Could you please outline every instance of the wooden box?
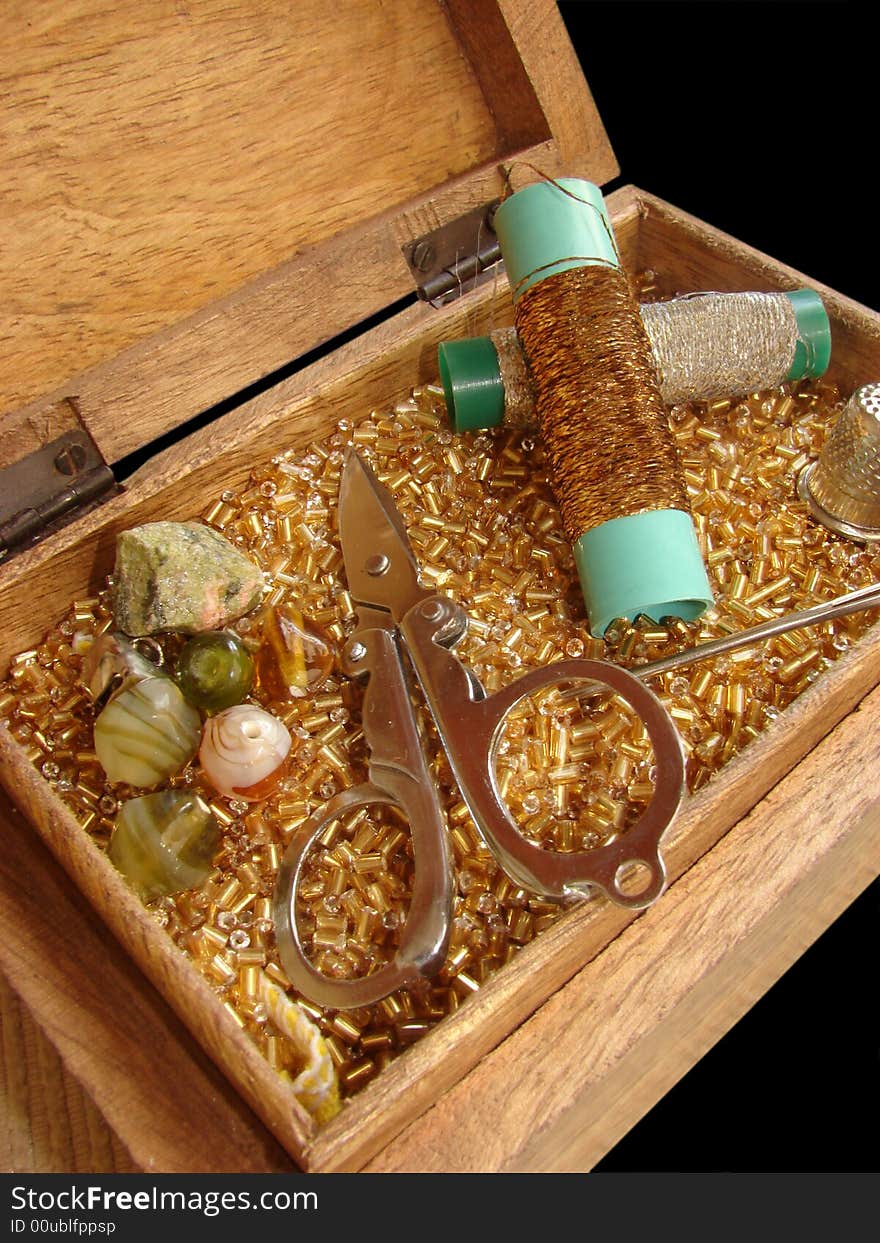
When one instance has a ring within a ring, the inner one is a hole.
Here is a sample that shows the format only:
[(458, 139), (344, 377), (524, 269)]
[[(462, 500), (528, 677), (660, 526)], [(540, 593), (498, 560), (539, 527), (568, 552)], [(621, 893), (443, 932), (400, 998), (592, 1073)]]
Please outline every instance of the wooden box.
[[(85, 0), (20, 30), (5, 181), (20, 217), (5, 257), (20, 272), (0, 386), (3, 465), (82, 425), (122, 480), (122, 489), (0, 568), (0, 665), (38, 640), (72, 598), (92, 591), (111, 567), (115, 534), (139, 521), (193, 517), (205, 496), (242, 482), (253, 465), (328, 430), (341, 415), (391, 404), (415, 384), (434, 379), (437, 341), (480, 332), (510, 315), (505, 283), (486, 283), (439, 310), (414, 300), (413, 243), (498, 197), (514, 161), (523, 180), (566, 172), (607, 183), (618, 167), (554, 5), (517, 0), (404, 0), (387, 8), (353, 0), (341, 12), (321, 6), (184, 7), (161, 3), (107, 13)], [(862, 776), (876, 761), (880, 637), (873, 629), (776, 723), (686, 805), (665, 845), (670, 890), (642, 917), (595, 900), (569, 912), (319, 1131), (186, 960), (144, 910), (11, 739), (0, 730), (2, 783), (112, 932), (292, 1159), (307, 1170), (585, 1170), (725, 1031), (878, 871), (876, 795)], [(97, 1020), (120, 1028), (120, 1053), (103, 1074), (86, 1049), (93, 1021), (67, 1009), (80, 984), (101, 1012), (97, 945), (82, 962), (67, 934), (84, 916), (55, 880), (30, 871), (25, 902), (16, 868), (30, 868), (22, 848), (8, 855), (1, 875), (7, 923), (2, 970), (121, 1128), (127, 1077), (157, 1073), (134, 1057), (139, 1032), (112, 1010)], [(880, 373), (880, 317), (642, 191), (626, 186), (608, 200), (626, 269), (658, 268), (676, 289), (789, 289), (807, 282), (822, 294), (834, 328), (833, 376), (845, 391)], [(195, 1064), (191, 1090), (210, 1126), (227, 1119), (250, 1135), (248, 1114), (206, 1103), (218, 1086), (177, 1029), (145, 1003), (145, 1031), (170, 1030), (170, 1073)], [(144, 1168), (170, 1168), (142, 1116), (123, 1135)], [(284, 1159), (264, 1140), (247, 1166), (231, 1138), (237, 1168), (284, 1168)], [(109, 975), (125, 997), (139, 991), (108, 949)], [(231, 1168), (195, 1150), (187, 1169)], [(44, 145), (38, 126), (48, 117), (60, 141)], [(382, 323), (357, 333), (351, 327), (390, 307)]]

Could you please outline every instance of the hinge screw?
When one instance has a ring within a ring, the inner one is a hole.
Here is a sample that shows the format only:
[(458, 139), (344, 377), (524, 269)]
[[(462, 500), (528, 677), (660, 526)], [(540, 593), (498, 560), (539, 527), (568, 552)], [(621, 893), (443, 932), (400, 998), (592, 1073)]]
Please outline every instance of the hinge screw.
[(429, 270), (434, 262), (436, 255), (435, 249), (431, 243), (423, 241), (416, 244), (412, 251), (411, 260), (412, 265), (418, 272), (425, 272)]
[(86, 460), (86, 450), (81, 444), (73, 443), (63, 448), (54, 459), (54, 467), (61, 474), (67, 476), (73, 476), (82, 468)]

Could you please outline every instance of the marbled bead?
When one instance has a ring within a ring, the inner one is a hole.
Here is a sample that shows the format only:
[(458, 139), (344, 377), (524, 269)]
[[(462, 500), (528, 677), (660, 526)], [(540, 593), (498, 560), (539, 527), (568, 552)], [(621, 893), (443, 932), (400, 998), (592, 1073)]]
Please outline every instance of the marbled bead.
[(108, 852), (111, 861), (146, 901), (201, 886), (209, 874), (220, 837), (219, 827), (209, 808), (195, 792), (184, 790), (166, 790), (127, 801), (120, 810)]
[(126, 687), (107, 704), (98, 717), (94, 729), (95, 752), (110, 782), (123, 782), (138, 787), (153, 787), (182, 770), (195, 753), (199, 743), (201, 721), (198, 712), (186, 702), (177, 685), (168, 677), (159, 675), (137, 681)]

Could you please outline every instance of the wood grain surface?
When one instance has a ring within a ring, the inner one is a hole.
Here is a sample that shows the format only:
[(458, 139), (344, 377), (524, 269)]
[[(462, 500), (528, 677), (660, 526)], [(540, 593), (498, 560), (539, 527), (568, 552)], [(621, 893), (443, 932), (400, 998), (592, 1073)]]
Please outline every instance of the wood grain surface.
[(0, 975), (0, 1171), (8, 1173), (137, 1173), (140, 1169), (74, 1076), (67, 1072), (58, 1053), (16, 995)]
[(4, 106), (0, 119), (0, 167), (4, 182), (0, 280), (6, 296), (0, 311), (0, 438), (13, 433), (44, 406), (71, 396), (108, 463), (116, 461), (414, 290), (402, 245), (498, 196), (504, 185), (500, 162), (525, 155), (553, 175), (576, 161), (603, 183), (618, 167), (552, 0), (483, 0), (447, 9), (435, 0), (343, 0), (341, 4), (150, 0), (107, 6), (95, 0), (34, 4), (6, 4), (0, 12)]
[(3, 5), (0, 32), (8, 54), (3, 115), (4, 211), (11, 226), (0, 255), (0, 283), (13, 297), (4, 307), (0, 409), (21, 404), (100, 360), (216, 301), (313, 243), (470, 168), (494, 150), (494, 124), (439, 6), (402, 0), (392, 5), (350, 0), (341, 5), (160, 0), (128, 0), (109, 6), (86, 0)]
[(0, 1166), (4, 1170), (114, 1172), (149, 1170), (158, 1172), (289, 1171), (294, 1165), (201, 1050), (95, 914), (16, 809), (0, 793), (0, 925), (0, 1046), (2, 1050)]
[(880, 791), (863, 777), (880, 765), (880, 693), (878, 689), (675, 885), (661, 900), (630, 925), (596, 958), (365, 1168), (374, 1172), (542, 1172), (588, 1170), (741, 1016), (880, 872)]

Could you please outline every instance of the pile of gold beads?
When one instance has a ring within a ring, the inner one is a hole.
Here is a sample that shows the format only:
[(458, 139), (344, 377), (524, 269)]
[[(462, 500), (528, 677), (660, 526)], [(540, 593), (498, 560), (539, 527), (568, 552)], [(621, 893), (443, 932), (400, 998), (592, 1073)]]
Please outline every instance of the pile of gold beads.
[[(336, 503), (345, 448), (353, 444), (391, 491), (409, 533), (425, 584), (456, 598), (472, 621), (456, 651), (491, 693), (526, 670), (571, 656), (607, 659), (630, 667), (880, 580), (880, 549), (847, 542), (811, 522), (794, 489), (798, 470), (820, 451), (842, 403), (832, 384), (815, 379), (746, 398), (675, 407), (669, 414), (717, 604), (697, 623), (615, 622), (603, 642), (589, 636), (569, 545), (547, 482), (543, 451), (529, 434), (501, 431), (459, 438), (449, 431), (439, 388), (420, 388), (392, 410), (341, 421), (328, 438), (279, 455), (253, 472), (245, 489), (225, 492), (201, 516), (264, 569), (268, 604), (294, 603), (340, 647), (355, 625), (355, 611), (346, 586), (336, 524)], [(336, 792), (365, 779), (366, 750), (359, 720), (360, 690), (335, 669), (315, 693), (283, 704), (261, 697), (294, 735), (293, 763), (279, 790), (261, 804), (240, 803), (201, 786), (224, 833), (213, 871), (203, 888), (150, 903), (152, 914), (212, 985), (221, 1002), (277, 1069), (295, 1071), (296, 1052), (270, 1023), (260, 996), (260, 972), (289, 989), (274, 946), (271, 897), (279, 862), (294, 832)], [(432, 738), (433, 762), (447, 813), (457, 886), (449, 956), (437, 979), (417, 991), (401, 991), (366, 1009), (334, 1012), (301, 1002), (323, 1031), (345, 1095), (351, 1095), (459, 1004), (561, 913), (508, 880), (481, 841), (453, 783), (443, 751)], [(529, 837), (560, 850), (587, 849), (623, 831), (641, 812), (653, 793), (653, 758), (641, 724), (613, 694), (585, 703), (564, 691), (552, 691), (510, 719), (499, 751), (498, 779), (513, 814)], [(92, 745), (93, 707), (77, 678), (88, 643), (112, 626), (109, 591), (75, 602), (66, 619), (37, 647), (16, 657), (0, 690), (0, 718), (97, 844), (107, 846), (120, 801), (138, 792), (106, 783)], [(653, 680), (681, 734), (688, 758), (688, 786), (694, 792), (775, 718), (868, 628), (874, 615), (858, 614)], [(406, 912), (412, 873), (409, 832), (392, 811), (367, 808), (327, 827), (307, 867), (300, 893), (300, 920), (313, 958), (327, 975), (359, 976), (392, 953)], [(169, 784), (199, 787), (200, 770), (193, 764)], [(253, 638), (254, 622), (246, 616), (233, 627), (245, 642)], [(656, 291), (643, 279), (642, 298)]]

